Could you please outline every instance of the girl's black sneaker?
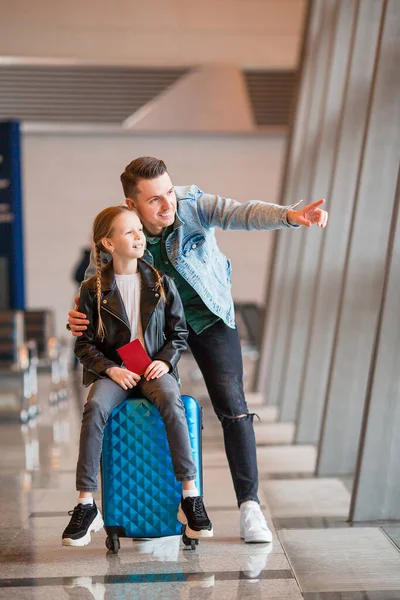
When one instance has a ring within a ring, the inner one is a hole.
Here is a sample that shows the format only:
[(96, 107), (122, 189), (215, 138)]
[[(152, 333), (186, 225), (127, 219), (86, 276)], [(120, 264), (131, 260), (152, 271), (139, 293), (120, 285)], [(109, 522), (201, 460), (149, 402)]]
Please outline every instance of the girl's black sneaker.
[(182, 498), (180, 503), (177, 517), (179, 522), (186, 525), (185, 533), (188, 538), (195, 539), (213, 536), (213, 529), (212, 524), (208, 516), (201, 496), (196, 496), (192, 497)]
[(84, 546), (90, 543), (91, 539), (90, 531), (98, 532), (103, 526), (103, 520), (101, 514), (93, 500), (93, 504), (83, 504), (79, 503), (73, 510), (68, 512), (71, 518), (69, 523), (62, 535), (62, 545), (69, 546)]

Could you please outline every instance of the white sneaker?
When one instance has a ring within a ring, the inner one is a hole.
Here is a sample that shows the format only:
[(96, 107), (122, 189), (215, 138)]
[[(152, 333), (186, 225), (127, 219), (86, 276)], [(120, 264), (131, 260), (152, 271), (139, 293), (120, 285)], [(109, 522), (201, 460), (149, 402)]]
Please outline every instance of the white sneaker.
[[(189, 600), (192, 598), (198, 598), (202, 597), (207, 598), (211, 597), (208, 592), (202, 593), (201, 589), (214, 587), (215, 583), (215, 575), (205, 575), (200, 572), (198, 573), (191, 573), (185, 574), (186, 582), (180, 589), (180, 600)], [(193, 594), (191, 593), (193, 588)]]
[(246, 501), (240, 505), (240, 537), (247, 543), (267, 543), (272, 542), (273, 537), (258, 503), (254, 501)]
[(138, 553), (152, 555), (147, 558), (153, 558), (158, 561), (170, 561), (177, 562), (179, 556), (181, 536), (168, 536), (170, 537), (154, 538), (144, 541), (139, 544), (135, 545), (135, 549)]
[(253, 581), (258, 581), (261, 573), (266, 567), (268, 556), (273, 550), (273, 543), (269, 543), (256, 546), (251, 550), (249, 555), (243, 556), (243, 562), (241, 566), (241, 571), (244, 578)]
[(82, 591), (86, 589), (93, 598), (95, 600), (104, 600), (105, 596), (106, 589), (104, 584), (100, 582), (93, 583), (91, 576), (82, 576), (69, 579), (64, 587), (68, 595), (68, 590), (74, 590), (74, 588), (81, 588), (81, 590), (75, 590), (76, 593), (70, 597), (76, 598), (81, 596), (86, 598), (89, 596)]

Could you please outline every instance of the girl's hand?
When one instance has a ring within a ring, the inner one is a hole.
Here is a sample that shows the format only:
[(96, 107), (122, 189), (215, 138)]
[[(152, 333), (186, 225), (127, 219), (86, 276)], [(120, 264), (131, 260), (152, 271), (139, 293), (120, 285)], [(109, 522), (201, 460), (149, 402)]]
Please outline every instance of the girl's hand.
[(106, 369), (105, 373), (114, 381), (124, 389), (124, 390), (131, 389), (136, 386), (138, 381), (142, 378), (137, 374), (126, 369), (118, 367), (112, 367), (107, 369)]
[(155, 360), (148, 366), (144, 374), (145, 380), (149, 381), (152, 379), (160, 378), (163, 375), (169, 372), (170, 368), (169, 364), (163, 361), (159, 360)]

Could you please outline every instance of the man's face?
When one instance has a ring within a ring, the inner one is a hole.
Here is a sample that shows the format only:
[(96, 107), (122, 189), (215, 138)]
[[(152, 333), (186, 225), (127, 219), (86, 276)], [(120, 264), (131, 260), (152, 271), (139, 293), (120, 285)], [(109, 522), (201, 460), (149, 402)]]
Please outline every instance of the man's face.
[(177, 201), (174, 189), (168, 173), (162, 175), (154, 179), (141, 179), (136, 187), (137, 191), (133, 199), (127, 197), (126, 202), (129, 207), (136, 209), (139, 215), (145, 229), (148, 233), (155, 236), (160, 235), (165, 228), (173, 224), (175, 219)]

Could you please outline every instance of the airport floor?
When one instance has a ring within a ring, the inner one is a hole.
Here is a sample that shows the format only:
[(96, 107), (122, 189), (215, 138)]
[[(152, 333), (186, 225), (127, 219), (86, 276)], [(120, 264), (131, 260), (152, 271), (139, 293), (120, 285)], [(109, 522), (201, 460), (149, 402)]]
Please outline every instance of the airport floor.
[[(61, 547), (61, 534), (69, 519), (67, 512), (75, 506), (77, 497), (74, 484), (81, 411), (86, 393), (71, 374), (69, 398), (53, 406), (48, 403), (49, 376), (40, 375), (40, 416), (26, 425), (0, 423), (0, 599), (26, 600), (71, 599), (79, 600), (132, 599), (179, 599), (254, 600), (267, 598), (285, 600), (400, 600), (400, 523), (385, 523), (350, 526), (346, 521), (350, 500), (351, 480), (313, 477), (316, 455), (316, 447), (292, 445), (294, 424), (276, 422), (276, 409), (262, 405), (260, 395), (247, 393), (249, 408), (260, 416), (255, 422), (260, 480), (260, 500), (274, 535), (273, 544), (246, 544), (239, 539), (239, 516), (223, 446), (220, 426), (212, 410), (200, 375), (190, 355), (185, 355), (180, 366), (184, 392), (196, 396), (206, 411), (203, 438), (204, 494), (206, 506), (214, 526), (214, 538), (202, 541), (195, 551), (185, 549), (179, 537), (139, 541), (121, 538), (121, 548), (117, 556), (106, 552), (104, 530), (92, 535), (92, 543), (84, 548)], [(245, 354), (246, 388), (250, 383), (254, 362), (251, 352)]]

